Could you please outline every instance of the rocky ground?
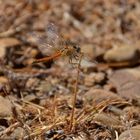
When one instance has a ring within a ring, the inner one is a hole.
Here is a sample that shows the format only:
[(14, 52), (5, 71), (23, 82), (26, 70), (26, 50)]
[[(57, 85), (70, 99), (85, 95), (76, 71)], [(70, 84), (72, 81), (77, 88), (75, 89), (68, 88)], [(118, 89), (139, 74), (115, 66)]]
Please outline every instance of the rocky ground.
[[(5, 140), (25, 139), (38, 140), (140, 140), (140, 50), (140, 0), (76, 0), (27, 0), (23, 1), (17, 0), (0, 0), (0, 139)], [(46, 43), (45, 38), (37, 43), (33, 41), (34, 37), (33, 34), (46, 37), (46, 31), (48, 23), (53, 23), (58, 29), (59, 35), (65, 40), (71, 40), (77, 43), (80, 47), (82, 53), (84, 54), (78, 66), (70, 63), (68, 57), (60, 57), (59, 60), (33, 64), (34, 59), (42, 58), (48, 55), (42, 47), (41, 49), (41, 44)]]

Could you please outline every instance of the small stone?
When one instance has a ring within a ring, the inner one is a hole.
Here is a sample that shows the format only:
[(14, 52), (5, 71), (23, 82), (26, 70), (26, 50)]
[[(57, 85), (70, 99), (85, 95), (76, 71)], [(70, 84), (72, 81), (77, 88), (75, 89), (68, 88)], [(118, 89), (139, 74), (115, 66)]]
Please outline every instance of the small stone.
[(6, 136), (2, 139), (12, 140), (17, 139), (15, 140), (20, 139), (24, 137), (26, 133), (24, 129), (20, 127), (17, 127), (11, 134), (11, 135)]
[(8, 117), (12, 116), (12, 102), (11, 104), (10, 100), (7, 99), (1, 96), (0, 97), (0, 117)]
[(8, 83), (8, 79), (6, 77), (2, 76), (0, 76), (0, 84), (4, 84)]
[(15, 46), (20, 45), (20, 41), (15, 38), (3, 38), (1, 39), (0, 40), (0, 58), (4, 57), (5, 53), (6, 53), (6, 49), (7, 47), (11, 47)]
[(102, 82), (104, 80), (105, 76), (105, 74), (100, 72), (96, 74), (95, 77), (95, 82), (98, 83)]
[(94, 73), (90, 73), (92, 74), (87, 75), (84, 80), (85, 85), (88, 86), (93, 86), (95, 82), (95, 75), (97, 74)]
[(107, 51), (104, 55), (104, 60), (106, 60), (108, 62), (117, 62), (130, 61), (135, 60), (139, 58), (140, 58), (140, 52), (138, 48), (133, 46), (123, 45), (119, 47), (115, 47)]
[(140, 140), (140, 125), (136, 125), (138, 126), (135, 126), (131, 128), (129, 129), (131, 130), (127, 130), (120, 134), (122, 135), (119, 136), (119, 140)]
[(137, 101), (139, 100), (140, 94), (139, 95), (140, 87), (140, 72), (139, 68), (131, 68), (129, 69), (117, 70), (112, 74), (109, 76), (109, 81), (117, 90), (117, 92), (120, 96), (125, 98), (128, 99), (132, 100), (133, 99)]
[(87, 91), (83, 97), (83, 98), (85, 101), (86, 102), (87, 102), (94, 105), (94, 106), (98, 105), (96, 106), (100, 105), (99, 106), (101, 105), (102, 107), (106, 107), (113, 104), (126, 104), (126, 103), (121, 97), (116, 94), (112, 92), (101, 89), (98, 89), (92, 88), (88, 91)]
[(108, 115), (104, 113), (98, 113), (100, 114), (96, 114), (94, 118), (94, 121), (98, 122), (102, 124), (111, 127), (109, 126), (113, 127), (122, 126), (122, 124), (120, 120), (116, 117), (112, 115), (113, 116)]
[(91, 62), (87, 60), (83, 59), (82, 58), (81, 64), (81, 68), (85, 69), (83, 70), (87, 72), (87, 71), (90, 72), (92, 71), (92, 73), (95, 68), (96, 70), (97, 63), (95, 62)]
[(94, 50), (93, 45), (87, 44), (83, 45), (81, 47), (82, 52), (84, 52), (84, 54), (90, 58), (93, 58), (95, 53), (94, 54)]
[(105, 77), (104, 73), (98, 72), (100, 73), (92, 73), (86, 76), (85, 79), (85, 85), (88, 86), (93, 86), (95, 82), (96, 83), (99, 83), (103, 81)]
[(25, 95), (24, 100), (31, 102), (29, 101), (34, 101), (36, 98), (37, 97), (33, 94), (31, 94), (26, 96)]

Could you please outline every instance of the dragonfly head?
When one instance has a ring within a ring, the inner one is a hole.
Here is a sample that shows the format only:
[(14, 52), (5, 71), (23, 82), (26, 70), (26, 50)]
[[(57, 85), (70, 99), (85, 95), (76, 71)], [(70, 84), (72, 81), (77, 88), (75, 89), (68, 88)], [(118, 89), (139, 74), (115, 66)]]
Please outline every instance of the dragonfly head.
[(78, 57), (81, 52), (81, 50), (78, 44), (69, 40), (68, 39), (65, 43), (65, 44), (67, 47), (66, 46), (67, 51), (67, 55), (68, 54), (73, 57)]
[(73, 45), (73, 48), (77, 51), (75, 52), (80, 53), (81, 50), (79, 46), (77, 45)]

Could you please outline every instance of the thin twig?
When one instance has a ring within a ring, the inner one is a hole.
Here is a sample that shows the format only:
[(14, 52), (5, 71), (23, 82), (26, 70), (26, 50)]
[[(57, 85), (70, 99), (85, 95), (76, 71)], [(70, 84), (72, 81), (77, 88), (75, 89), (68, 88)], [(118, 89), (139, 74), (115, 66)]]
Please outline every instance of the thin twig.
[(75, 105), (77, 97), (78, 85), (79, 78), (80, 68), (81, 64), (80, 66), (81, 62), (82, 59), (83, 55), (82, 53), (81, 53), (79, 61), (77, 68), (77, 75), (75, 84), (74, 89), (73, 98), (72, 109), (70, 121), (70, 126), (69, 130), (72, 131), (74, 126), (74, 118), (75, 114), (74, 116), (75, 110)]
[(16, 128), (20, 126), (21, 125), (20, 122), (17, 122), (13, 124), (4, 130), (0, 132), (0, 136), (2, 139), (2, 136), (11, 132)]
[(22, 103), (23, 102), (27, 104), (32, 106), (33, 107), (44, 110), (45, 108), (42, 106), (36, 104), (32, 102), (28, 101), (24, 99), (22, 99)]
[(118, 133), (115, 129), (116, 140), (119, 140)]
[(46, 132), (52, 129), (57, 126), (64, 124), (64, 122), (57, 122), (56, 120), (55, 124), (49, 125), (45, 126), (47, 125), (45, 125), (41, 127), (36, 128), (38, 129), (34, 129), (34, 133), (33, 131), (30, 135), (25, 136), (24, 139), (28, 139), (39, 135), (43, 134), (43, 132)]

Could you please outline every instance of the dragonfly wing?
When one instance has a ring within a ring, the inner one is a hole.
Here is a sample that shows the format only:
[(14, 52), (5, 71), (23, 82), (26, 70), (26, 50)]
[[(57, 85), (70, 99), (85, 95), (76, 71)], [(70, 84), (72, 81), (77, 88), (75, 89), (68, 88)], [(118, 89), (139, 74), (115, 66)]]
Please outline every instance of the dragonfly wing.
[(33, 32), (31, 33), (30, 34), (30, 40), (29, 38), (30, 42), (31, 42), (36, 45), (37, 45), (38, 48), (43, 55), (51, 55), (54, 51), (53, 43), (52, 45), (48, 42), (47, 38), (48, 37), (43, 34), (37, 33), (38, 32)]
[(62, 48), (62, 44), (63, 40), (59, 34), (58, 33), (58, 27), (54, 25), (56, 24), (51, 23), (48, 23), (46, 30), (47, 40), (48, 44), (54, 47), (56, 51), (57, 50), (60, 50)]
[(31, 33), (32, 41), (35, 45), (37, 45), (39, 49), (42, 53), (44, 55), (50, 55), (56, 52), (57, 51), (59, 51), (62, 47), (62, 42), (63, 42), (61, 37), (58, 34), (58, 29), (53, 23), (49, 23), (47, 26), (46, 30), (46, 34), (41, 34), (36, 32), (35, 34), (35, 32)]
[(53, 23), (49, 23), (47, 26), (46, 32), (47, 36), (48, 43), (49, 42), (53, 44), (53, 45), (57, 43), (55, 42), (57, 42), (59, 38), (58, 33), (58, 29)]

